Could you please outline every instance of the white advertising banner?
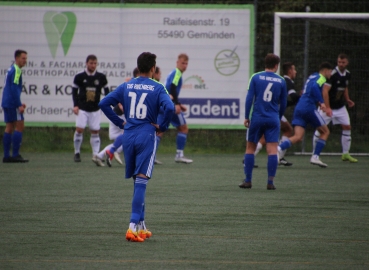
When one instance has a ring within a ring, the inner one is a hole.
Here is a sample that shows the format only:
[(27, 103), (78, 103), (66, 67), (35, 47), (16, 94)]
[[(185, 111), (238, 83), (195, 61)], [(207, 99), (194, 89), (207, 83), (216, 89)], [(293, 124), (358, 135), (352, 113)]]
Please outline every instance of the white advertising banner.
[[(179, 99), (182, 104), (187, 105), (186, 119), (189, 126), (205, 128), (209, 127), (230, 128), (242, 125), (244, 117), (244, 105), (248, 82), (253, 70), (253, 40), (254, 36), (253, 17), (253, 6), (249, 5), (226, 6), (220, 5), (172, 5), (86, 4), (52, 4), (46, 3), (14, 5), (8, 2), (0, 2), (0, 77), (3, 82), (7, 70), (13, 62), (15, 49), (22, 49), (28, 51), (28, 64), (23, 69), (23, 92), (20, 100), (27, 105), (25, 116), (26, 122), (42, 126), (49, 125), (74, 125), (75, 118), (73, 114), (72, 87), (74, 76), (85, 68), (86, 55), (95, 54), (98, 59), (98, 71), (106, 73), (109, 87), (113, 90), (131, 76), (136, 64), (137, 55), (145, 51), (157, 54), (157, 65), (161, 68), (162, 74), (161, 82), (165, 83), (166, 76), (176, 67), (177, 56), (181, 53), (186, 53), (189, 57), (188, 67), (183, 76), (183, 84)], [(101, 122), (108, 123), (107, 119), (103, 117)], [(1, 99), (3, 83), (0, 87)], [(0, 108), (0, 117), (4, 116)]]

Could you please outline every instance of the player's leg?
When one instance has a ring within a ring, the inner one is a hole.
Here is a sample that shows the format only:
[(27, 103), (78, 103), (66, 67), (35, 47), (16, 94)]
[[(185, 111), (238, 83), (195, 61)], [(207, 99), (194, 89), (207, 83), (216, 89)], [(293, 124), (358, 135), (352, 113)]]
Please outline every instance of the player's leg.
[(341, 108), (336, 110), (332, 110), (333, 114), (333, 125), (340, 124), (342, 128), (341, 140), (342, 150), (342, 158), (341, 156), (342, 161), (348, 161), (352, 163), (356, 163), (358, 160), (352, 157), (349, 153), (351, 145), (351, 128), (349, 115), (347, 110), (345, 106)]
[[(24, 119), (23, 114), (19, 113), (19, 108), (10, 108), (8, 109), (4, 108), (4, 118), (6, 125), (3, 142), (4, 146), (4, 157), (3, 162), (8, 163), (6, 162), (11, 162), (24, 163), (29, 161), (25, 159), (19, 154), (19, 150), (22, 142), (22, 137), (24, 129)], [(10, 155), (10, 148), (12, 148), (12, 155)]]
[[(333, 118), (329, 116), (327, 116), (325, 112), (323, 112), (319, 107), (318, 111), (320, 115), (324, 120), (325, 124), (327, 125), (331, 122)], [(313, 152), (314, 152), (316, 145), (316, 144), (319, 139), (321, 134), (320, 134), (318, 130), (316, 130), (313, 136)], [(332, 112), (333, 114), (333, 109)]]
[(278, 151), (279, 159), (282, 159), (283, 157), (283, 151), (289, 148), (294, 144), (298, 142), (302, 141), (303, 137), (305, 133), (305, 126), (294, 125), (294, 135), (283, 142), (277, 147)]
[(80, 151), (81, 146), (83, 141), (83, 133), (86, 126), (87, 125), (88, 117), (86, 112), (82, 110), (79, 110), (78, 115), (76, 115), (76, 129), (74, 135), (74, 161), (77, 162), (81, 162)]
[[(132, 209), (129, 228), (126, 235), (126, 239), (130, 241), (141, 242), (152, 235), (151, 232), (147, 231), (144, 218), (145, 214), (145, 198), (146, 188), (148, 181), (151, 177), (153, 169), (154, 161), (156, 150), (156, 142), (155, 133), (150, 134), (151, 139), (147, 139), (147, 134), (141, 134), (136, 134), (134, 141), (134, 155), (130, 158), (135, 159), (134, 180), (135, 178), (134, 189), (134, 193), (132, 201)], [(139, 223), (141, 227), (137, 227)], [(125, 154), (126, 156), (126, 149)]]
[(278, 145), (280, 126), (280, 121), (269, 121), (266, 126), (267, 126), (264, 131), (264, 135), (266, 143), (266, 148), (268, 155), (267, 171), (268, 175), (267, 184), (267, 190), (275, 190), (276, 188), (274, 185), (274, 180), (276, 173), (279, 159), (278, 158)]
[[(291, 125), (285, 117), (283, 116), (280, 123), (281, 125), (281, 131), (282, 135), (279, 143), (281, 143), (285, 141), (290, 137), (293, 135), (293, 129)], [(292, 166), (293, 164), (289, 162), (283, 157), (279, 160), (279, 164), (286, 166)], [(286, 152), (286, 150), (284, 150), (283, 155), (284, 156)]]
[(321, 166), (319, 167), (326, 168), (327, 166), (328, 165), (324, 163), (320, 160), (319, 156), (326, 144), (326, 140), (328, 139), (329, 133), (330, 133), (328, 127), (325, 125), (323, 125), (319, 127), (316, 127), (320, 134), (320, 136), (316, 143), (316, 147), (315, 148), (312, 156), (310, 160), (310, 162), (311, 164)]
[(245, 177), (244, 181), (240, 184), (239, 185), (240, 188), (245, 188), (249, 189), (252, 188), (252, 175), (255, 162), (255, 151), (258, 143), (262, 135), (261, 134), (260, 128), (258, 122), (253, 122), (246, 132), (246, 148), (244, 158), (244, 171)]
[[(111, 163), (115, 156), (116, 150), (120, 147), (122, 146), (123, 140), (123, 134), (120, 134), (115, 140), (111, 147), (107, 150), (105, 151), (107, 158), (107, 163), (110, 168), (112, 165), (112, 163)], [(122, 161), (118, 162), (121, 164), (122, 164)]]
[(21, 147), (23, 134), (24, 128), (24, 123), (23, 116), (21, 113), (19, 119), (23, 119), (15, 122), (15, 129), (13, 133), (12, 140), (12, 158), (13, 162), (17, 162), (22, 163), (28, 162), (29, 160), (23, 158), (19, 153), (20, 147)]
[(93, 112), (89, 112), (88, 115), (88, 124), (90, 131), (91, 134), (90, 139), (90, 143), (92, 150), (92, 155), (93, 157), (97, 155), (100, 150), (100, 145), (101, 143), (99, 134), (100, 126), (100, 122), (101, 114), (100, 109), (99, 111)]
[(267, 171), (268, 175), (267, 184), (267, 190), (275, 190), (276, 188), (274, 185), (274, 180), (276, 173), (278, 165), (278, 142), (274, 142), (272, 143), (268, 143), (266, 144), (266, 148), (268, 155)]
[(184, 156), (184, 149), (187, 141), (188, 127), (185, 120), (183, 112), (178, 114), (173, 114), (172, 124), (176, 127), (178, 132), (177, 135), (176, 141), (177, 149), (175, 160), (175, 162), (180, 163), (184, 163), (189, 164), (193, 162), (193, 160), (189, 159)]
[(8, 163), (12, 162), (11, 154), (10, 154), (12, 139), (12, 133), (13, 135), (16, 119), (16, 110), (14, 109), (3, 108), (4, 116), (4, 121), (6, 125), (5, 128), (3, 138), (3, 146), (4, 152), (3, 163)]
[(328, 164), (323, 163), (320, 159), (319, 157), (321, 152), (325, 146), (327, 140), (329, 135), (329, 130), (327, 126), (323, 117), (315, 110), (313, 113), (308, 114), (309, 119), (308, 122), (309, 123), (316, 129), (317, 129), (320, 135), (318, 140), (316, 141), (316, 145), (312, 156), (310, 160), (310, 164), (321, 166), (319, 167), (326, 168)]

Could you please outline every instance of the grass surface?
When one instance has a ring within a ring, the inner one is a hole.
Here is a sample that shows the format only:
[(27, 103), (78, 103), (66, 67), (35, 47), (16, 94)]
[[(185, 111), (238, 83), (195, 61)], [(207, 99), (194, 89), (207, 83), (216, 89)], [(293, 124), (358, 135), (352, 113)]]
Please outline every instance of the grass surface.
[(154, 167), (153, 177), (148, 184), (146, 200), (146, 222), (154, 236), (143, 243), (132, 243), (125, 241), (125, 232), (128, 227), (132, 192), (132, 180), (124, 180), (124, 167), (114, 163), (112, 168), (95, 166), (90, 160), (90, 154), (82, 154), (82, 163), (73, 163), (73, 154), (56, 153), (33, 154), (23, 152), (23, 156), (31, 160), (28, 164), (0, 164), (0, 269), (369, 269), (369, 220), (368, 157), (359, 157), (359, 163), (353, 164), (340, 161), (339, 157), (333, 156), (321, 157), (330, 166), (324, 170), (309, 164), (309, 157), (294, 156), (286, 158), (295, 164), (291, 167), (279, 167), (275, 181), (276, 191), (266, 191), (266, 154), (259, 155), (256, 162), (260, 167), (254, 170), (253, 186), (251, 190), (239, 189), (238, 185), (244, 177), (242, 163), (243, 155), (189, 155), (195, 160), (192, 165), (176, 164), (171, 154), (159, 154), (158, 158), (165, 164)]

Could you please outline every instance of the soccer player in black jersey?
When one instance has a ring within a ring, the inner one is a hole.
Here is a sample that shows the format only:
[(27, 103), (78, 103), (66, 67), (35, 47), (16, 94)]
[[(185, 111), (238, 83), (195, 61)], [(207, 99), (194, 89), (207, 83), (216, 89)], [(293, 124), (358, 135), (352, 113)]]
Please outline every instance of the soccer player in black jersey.
[[(287, 92), (288, 96), (287, 101), (287, 107), (296, 105), (300, 97), (300, 95), (296, 92), (294, 80), (296, 76), (297, 70), (296, 72), (295, 65), (291, 62), (285, 62), (282, 66), (282, 68), (283, 76), (286, 82), (287, 88)], [(284, 141), (293, 135), (293, 129), (291, 125), (284, 115), (281, 120), (281, 131), (282, 135), (281, 138), (280, 143)], [(289, 162), (284, 158), (280, 158), (280, 164), (286, 166), (290, 166), (293, 164)]]
[(106, 96), (109, 92), (107, 85), (108, 82), (105, 74), (96, 71), (97, 65), (97, 57), (94, 55), (88, 55), (86, 61), (86, 69), (75, 76), (73, 84), (73, 89), (72, 93), (74, 106), (73, 111), (76, 116), (76, 130), (74, 136), (74, 147), (75, 149), (74, 162), (81, 162), (80, 153), (80, 149), (83, 139), (83, 131), (88, 124), (91, 133), (90, 142), (93, 154), (93, 161), (100, 150), (100, 139), (99, 135), (100, 125), (100, 118), (101, 114), (99, 106), (100, 98), (103, 89)]
[[(346, 103), (350, 109), (352, 107), (356, 104), (349, 98), (348, 86), (351, 79), (351, 75), (347, 68), (349, 63), (347, 54), (338, 54), (337, 65), (332, 71), (331, 78), (325, 84), (323, 88), (323, 96), (326, 107), (326, 112), (319, 110), (320, 115), (323, 117), (327, 125), (332, 121), (333, 125), (341, 124), (342, 130), (341, 142), (342, 146), (342, 161), (348, 161), (355, 164), (358, 160), (352, 157), (349, 153), (351, 142), (351, 128), (349, 115), (346, 107)], [(315, 149), (316, 142), (321, 134), (317, 131), (316, 131), (313, 138), (313, 149)]]

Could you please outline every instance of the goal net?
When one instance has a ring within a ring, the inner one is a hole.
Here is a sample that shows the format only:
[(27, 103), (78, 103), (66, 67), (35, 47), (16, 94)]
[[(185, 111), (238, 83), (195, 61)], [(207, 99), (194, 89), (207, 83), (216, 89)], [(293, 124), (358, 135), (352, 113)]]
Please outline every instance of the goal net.
[[(336, 66), (338, 54), (343, 53), (347, 54), (349, 58), (349, 64), (348, 69), (351, 74), (351, 81), (349, 85), (349, 96), (355, 103), (355, 107), (347, 108), (350, 116), (352, 131), (351, 154), (362, 155), (369, 155), (369, 89), (368, 85), (369, 69), (368, 65), (369, 53), (369, 13), (286, 13), (276, 12), (274, 18), (274, 53), (280, 56), (282, 62), (290, 61), (294, 63), (298, 72), (295, 81), (297, 90), (302, 88), (307, 77), (312, 73), (317, 71), (320, 63), (327, 61)], [(338, 125), (333, 126), (331, 122), (329, 126), (331, 133), (323, 154), (342, 154), (341, 139), (342, 128)], [(303, 143), (295, 145), (291, 152), (302, 154), (310, 154), (312, 150), (312, 138), (314, 130), (308, 127)], [(293, 108), (289, 108), (286, 113), (288, 120), (292, 121)]]

